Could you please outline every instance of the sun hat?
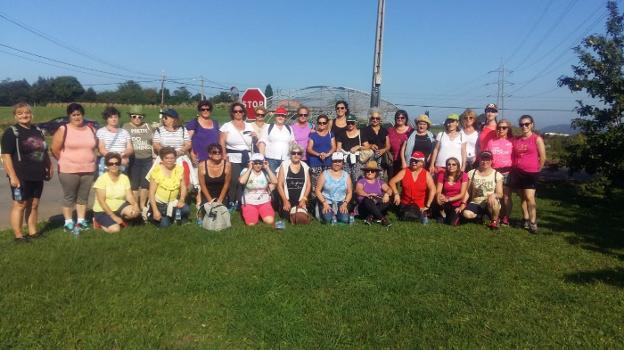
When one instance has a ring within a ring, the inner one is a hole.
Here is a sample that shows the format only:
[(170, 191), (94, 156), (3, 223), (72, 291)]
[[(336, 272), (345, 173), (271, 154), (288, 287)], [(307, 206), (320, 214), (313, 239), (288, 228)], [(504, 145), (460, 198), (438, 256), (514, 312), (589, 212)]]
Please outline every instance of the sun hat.
[(334, 152), (332, 155), (331, 160), (334, 161), (344, 161), (344, 154), (341, 152)]
[(371, 160), (366, 163), (365, 167), (362, 168), (362, 170), (372, 170), (377, 171), (377, 172), (382, 170), (379, 166), (377, 162), (373, 160)]
[(163, 116), (173, 117), (171, 118), (179, 119), (179, 115), (176, 110), (172, 109), (165, 109), (162, 113)]
[(431, 122), (429, 118), (426, 114), (422, 114), (417, 117), (415, 122), (417, 123), (420, 122), (424, 122), (431, 126)]
[(144, 115), (143, 108), (141, 105), (133, 105), (131, 106), (130, 106), (128, 114), (131, 115)]
[(410, 159), (410, 160), (423, 161), (424, 163), (425, 159), (425, 156), (423, 152), (419, 151), (414, 151), (411, 156)]

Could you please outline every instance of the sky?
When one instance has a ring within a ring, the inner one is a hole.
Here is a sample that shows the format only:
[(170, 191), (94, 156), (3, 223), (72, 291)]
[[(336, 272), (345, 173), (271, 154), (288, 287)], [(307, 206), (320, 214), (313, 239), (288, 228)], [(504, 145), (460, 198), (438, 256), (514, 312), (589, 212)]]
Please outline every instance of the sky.
[[(0, 0), (0, 79), (25, 79), (32, 83), (39, 77), (74, 75), (85, 87), (92, 87), (98, 91), (115, 89), (118, 84), (130, 79), (142, 82), (143, 86), (156, 87), (162, 71), (171, 80), (165, 85), (172, 90), (185, 83), (192, 93), (198, 93), (200, 77), (204, 78), (209, 96), (235, 85), (241, 91), (252, 86), (263, 88), (270, 83), (274, 89), (294, 90), (315, 85), (343, 86), (369, 92), (371, 87), (377, 8), (377, 0), (343, 0), (191, 1), (138, 1)], [(538, 125), (570, 124), (577, 99), (588, 99), (584, 93), (572, 93), (566, 88), (557, 88), (557, 77), (571, 74), (571, 66), (579, 61), (572, 50), (586, 35), (605, 32), (606, 1), (602, 0), (386, 0), (384, 27), (381, 98), (406, 109), (412, 117), (429, 110), (434, 122), (441, 122), (448, 113), (460, 113), (468, 106), (481, 112), (488, 102), (497, 102), (497, 70), (505, 68), (504, 117), (516, 121), (521, 114), (534, 115)]]

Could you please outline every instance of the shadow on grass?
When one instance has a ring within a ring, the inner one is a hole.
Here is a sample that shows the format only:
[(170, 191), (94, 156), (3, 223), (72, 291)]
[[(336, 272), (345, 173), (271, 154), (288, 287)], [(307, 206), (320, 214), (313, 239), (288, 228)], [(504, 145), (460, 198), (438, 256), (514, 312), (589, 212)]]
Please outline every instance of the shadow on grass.
[(593, 271), (584, 271), (570, 274), (566, 275), (565, 280), (568, 283), (585, 284), (604, 283), (610, 285), (622, 288), (624, 288), (624, 268), (618, 268), (614, 269), (605, 269)]

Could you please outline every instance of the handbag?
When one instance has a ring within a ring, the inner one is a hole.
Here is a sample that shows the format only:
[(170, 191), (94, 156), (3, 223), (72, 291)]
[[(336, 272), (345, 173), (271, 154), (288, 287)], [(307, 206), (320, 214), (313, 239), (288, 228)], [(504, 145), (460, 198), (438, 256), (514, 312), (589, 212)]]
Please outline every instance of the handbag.
[(205, 212), (202, 222), (202, 227), (207, 230), (212, 231), (220, 231), (231, 227), (231, 219), (230, 214), (227, 208), (222, 204), (213, 200), (204, 204), (203, 209)]
[(296, 206), (298, 207), (292, 207), (290, 211), (289, 219), (292, 224), (309, 224), (310, 222), (310, 216), (308, 213), (307, 209), (302, 207)]

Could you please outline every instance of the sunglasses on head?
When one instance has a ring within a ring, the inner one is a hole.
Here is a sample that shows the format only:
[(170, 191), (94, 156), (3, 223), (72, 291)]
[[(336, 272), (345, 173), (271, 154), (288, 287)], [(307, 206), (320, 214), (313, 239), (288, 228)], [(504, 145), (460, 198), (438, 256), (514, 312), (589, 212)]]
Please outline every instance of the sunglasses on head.
[(293, 151), (295, 152), (291, 152), (291, 155), (295, 155), (302, 156), (303, 154), (303, 152)]
[(529, 122), (525, 122), (527, 123), (520, 123), (519, 125), (522, 127), (527, 127), (531, 125), (533, 123)]

